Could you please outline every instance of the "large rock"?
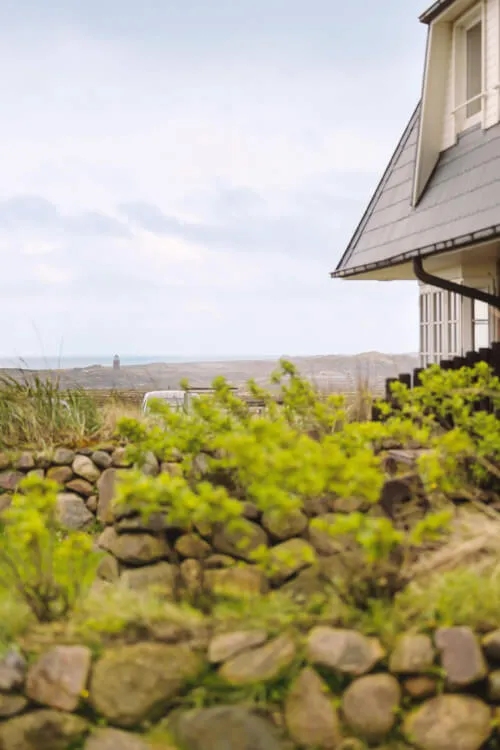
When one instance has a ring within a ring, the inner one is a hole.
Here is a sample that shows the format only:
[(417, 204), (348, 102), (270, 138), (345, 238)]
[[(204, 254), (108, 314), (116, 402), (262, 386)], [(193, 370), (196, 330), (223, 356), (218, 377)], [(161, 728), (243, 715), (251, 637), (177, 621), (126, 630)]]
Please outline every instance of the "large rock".
[(182, 750), (274, 750), (282, 750), (282, 746), (276, 735), (276, 730), (269, 721), (253, 713), (245, 708), (237, 706), (218, 706), (216, 707), (183, 713), (175, 722), (174, 736)]
[(240, 519), (238, 529), (231, 529), (222, 525), (215, 531), (212, 542), (215, 549), (224, 554), (228, 554), (236, 558), (248, 561), (252, 559), (252, 553), (261, 546), (267, 546), (268, 540), (266, 533), (260, 526), (246, 519)]
[(422, 634), (406, 634), (399, 638), (390, 657), (389, 664), (389, 670), (395, 674), (419, 674), (427, 672), (433, 667), (435, 655), (431, 639), (429, 636)]
[(319, 626), (312, 629), (307, 640), (307, 657), (311, 663), (352, 675), (362, 675), (368, 672), (384, 657), (385, 653), (378, 640), (369, 638), (353, 630), (336, 629), (326, 626)]
[(470, 628), (464, 627), (439, 628), (435, 635), (435, 643), (441, 654), (441, 663), (446, 675), (447, 681), (450, 687), (458, 688), (466, 686), (482, 680), (487, 675), (487, 666), (477, 637)]
[(278, 540), (283, 541), (300, 536), (307, 529), (308, 519), (302, 511), (298, 510), (293, 511), (287, 514), (283, 514), (276, 510), (272, 510), (264, 513), (262, 520), (262, 525), (271, 536)]
[(116, 490), (116, 482), (117, 470), (114, 468), (107, 468), (101, 475), (97, 483), (98, 495), (98, 499), (97, 518), (103, 523), (112, 523), (114, 519), (113, 508), (113, 502), (115, 498)]
[(99, 478), (101, 474), (99, 469), (89, 457), (80, 455), (77, 455), (74, 460), (72, 465), (73, 471), (76, 475), (94, 484)]
[(16, 490), (20, 482), (24, 478), (24, 474), (18, 471), (8, 470), (0, 473), (0, 490), (11, 492)]
[(482, 644), (483, 650), (488, 660), (496, 663), (500, 663), (500, 629), (499, 629), (489, 633), (483, 637)]
[(48, 469), (47, 474), (47, 478), (60, 484), (61, 486), (64, 485), (71, 480), (74, 476), (71, 466), (64, 465), (62, 466), (54, 466)]
[(0, 690), (6, 692), (15, 690), (21, 688), (24, 684), (27, 667), (27, 663), (23, 656), (14, 650), (9, 650), (0, 661)]
[(179, 567), (180, 579), (183, 589), (187, 594), (192, 596), (201, 593), (203, 589), (203, 585), (204, 573), (202, 563), (198, 560), (192, 558), (183, 560)]
[(0, 725), (0, 747), (4, 750), (68, 750), (83, 738), (88, 731), (89, 727), (88, 722), (84, 719), (76, 715), (48, 709), (31, 712), (6, 721)]
[(72, 450), (64, 447), (60, 447), (55, 450), (52, 460), (53, 463), (58, 466), (68, 466), (72, 464), (75, 459), (75, 452)]
[(158, 718), (164, 715), (170, 702), (180, 691), (188, 680), (194, 679), (202, 669), (203, 663), (199, 656), (186, 646), (149, 643), (141, 643), (109, 650), (95, 665), (90, 682), (90, 699), (96, 711), (110, 723), (125, 728), (137, 726), (144, 721)]
[(20, 695), (0, 693), (0, 719), (2, 719), (14, 716), (20, 713), (26, 708), (28, 701), (24, 696)]
[(75, 530), (79, 530), (84, 529), (91, 525), (94, 521), (94, 515), (89, 510), (81, 497), (72, 492), (58, 494), (57, 499), (57, 513), (58, 519), (62, 526), (68, 529)]
[(36, 465), (34, 457), (32, 453), (28, 451), (22, 453), (16, 460), (14, 464), (14, 468), (25, 472), (34, 469)]
[(208, 652), (208, 658), (211, 663), (220, 663), (228, 660), (240, 653), (249, 649), (262, 645), (267, 639), (268, 635), (265, 629), (255, 630), (239, 631), (224, 633), (215, 636), (210, 642)]
[(110, 582), (116, 582), (120, 576), (120, 565), (115, 557), (110, 554), (106, 554), (100, 559), (96, 574), (99, 579)]
[(98, 539), (98, 545), (103, 549), (111, 553), (121, 562), (132, 565), (145, 565), (163, 559), (168, 558), (170, 554), (170, 549), (165, 539), (161, 537), (143, 533), (118, 534), (113, 528), (107, 527)]
[[(309, 538), (312, 545), (318, 554), (323, 555), (332, 555), (338, 552), (341, 545), (338, 538), (331, 535), (325, 530), (316, 526), (314, 521), (309, 528)], [(315, 520), (322, 524), (331, 525), (336, 519), (336, 513), (326, 513), (318, 516)]]
[(120, 585), (126, 588), (138, 591), (142, 591), (150, 587), (160, 588), (167, 596), (173, 597), (176, 591), (178, 576), (178, 569), (173, 565), (166, 562), (161, 562), (155, 564), (137, 568), (125, 570), (120, 577)]
[(396, 720), (396, 712), (399, 707), (401, 699), (401, 690), (398, 682), (395, 677), (387, 674), (375, 674), (365, 676), (355, 680), (346, 691), (343, 697), (342, 707), (345, 720), (355, 733), (370, 741), (381, 740), (390, 732)]
[(76, 478), (66, 483), (66, 489), (77, 494), (82, 496), (86, 498), (90, 497), (95, 491), (94, 485), (87, 481), (81, 478)]
[(26, 695), (36, 703), (52, 708), (70, 712), (75, 711), (80, 701), (81, 695), (87, 684), (92, 658), (90, 650), (82, 646), (56, 646), (43, 654), (29, 670), (26, 683)]
[(411, 697), (419, 700), (434, 696), (438, 691), (438, 683), (437, 679), (422, 675), (409, 678), (404, 681), (403, 686), (406, 693)]
[(319, 750), (334, 750), (339, 747), (341, 741), (340, 724), (336, 709), (333, 703), (333, 697), (329, 692), (327, 685), (322, 681), (315, 671), (308, 667), (303, 670), (293, 684), (286, 698), (285, 707), (285, 719), (289, 735), (295, 743), (302, 747), (310, 747)]
[(212, 550), (210, 545), (198, 535), (194, 533), (187, 533), (178, 538), (175, 544), (175, 549), (181, 557), (197, 559), (203, 559), (209, 556)]
[(113, 451), (112, 456), (112, 466), (118, 468), (127, 468), (131, 467), (132, 463), (127, 456), (127, 447), (118, 447)]
[[(101, 728), (92, 733), (85, 743), (83, 750), (153, 750), (152, 746), (148, 743), (140, 736), (119, 730), (110, 728)], [(164, 750), (162, 745), (158, 750)]]
[(281, 584), (303, 569), (315, 563), (316, 559), (316, 554), (312, 546), (306, 541), (302, 539), (296, 538), (281, 543), (272, 548), (270, 554), (270, 559), (272, 567), (270, 574), (270, 579), (273, 584)]
[(294, 641), (288, 635), (282, 635), (260, 647), (246, 651), (237, 655), (223, 664), (219, 671), (220, 676), (228, 682), (234, 685), (240, 685), (266, 681), (276, 678), (294, 659), (296, 655), (296, 647)]
[(91, 458), (94, 463), (99, 469), (104, 470), (110, 467), (112, 463), (111, 455), (105, 451), (101, 450), (97, 450), (92, 453)]
[(403, 725), (403, 732), (410, 743), (420, 750), (479, 750), (490, 736), (492, 729), (492, 714), (490, 708), (479, 699), (461, 695), (441, 695), (426, 702), (406, 716)]
[(251, 566), (222, 569), (205, 570), (204, 585), (208, 592), (221, 596), (243, 597), (256, 596), (267, 592), (268, 588), (268, 583), (264, 573), (259, 569)]

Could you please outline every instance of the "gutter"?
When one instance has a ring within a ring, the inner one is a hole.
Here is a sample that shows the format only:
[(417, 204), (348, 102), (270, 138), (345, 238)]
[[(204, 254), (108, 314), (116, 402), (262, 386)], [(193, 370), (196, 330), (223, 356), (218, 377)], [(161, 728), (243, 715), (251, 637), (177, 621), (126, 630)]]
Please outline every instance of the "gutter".
[(432, 6), (422, 13), (419, 17), (419, 21), (425, 24), (429, 24), (437, 17), (446, 10), (453, 4), (455, 0), (436, 0)]
[(418, 280), (424, 283), (459, 295), (474, 300), (482, 301), (488, 305), (500, 310), (500, 296), (494, 295), (475, 288), (453, 282), (434, 275), (424, 271), (422, 258), (418, 257), (413, 260), (413, 270)]
[(430, 257), (458, 249), (462, 249), (471, 245), (481, 245), (496, 239), (500, 239), (500, 224), (448, 240), (432, 244), (418, 249), (409, 251), (387, 259), (357, 266), (351, 269), (335, 270), (330, 273), (330, 278), (346, 278), (353, 277), (366, 272), (390, 267), (402, 264), (415, 258), (426, 257)]

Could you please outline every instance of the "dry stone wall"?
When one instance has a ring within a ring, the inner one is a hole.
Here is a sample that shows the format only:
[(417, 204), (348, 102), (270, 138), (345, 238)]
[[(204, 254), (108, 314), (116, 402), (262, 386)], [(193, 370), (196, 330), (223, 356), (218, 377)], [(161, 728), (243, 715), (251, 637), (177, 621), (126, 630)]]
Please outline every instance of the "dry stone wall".
[[(476, 750), (498, 746), (500, 630), (479, 637), (466, 627), (444, 628), (430, 634), (404, 633), (388, 653), (377, 639), (322, 624), (305, 633), (291, 630), (270, 634), (266, 630), (214, 631), (207, 625), (185, 627), (173, 624), (158, 630), (153, 626), (146, 640), (111, 647), (96, 656), (82, 644), (52, 646), (29, 660), (20, 651), (11, 651), (0, 660), (0, 747), (4, 750), (69, 750), (76, 747), (92, 750), (226, 750), (229, 736), (232, 750), (289, 750), (296, 748), (323, 750), (403, 749), (434, 750)], [(196, 710), (189, 696), (195, 686), (213, 684), (216, 677), (223, 700)], [(250, 696), (255, 685), (275, 685), (272, 704), (256, 706), (240, 696)]]

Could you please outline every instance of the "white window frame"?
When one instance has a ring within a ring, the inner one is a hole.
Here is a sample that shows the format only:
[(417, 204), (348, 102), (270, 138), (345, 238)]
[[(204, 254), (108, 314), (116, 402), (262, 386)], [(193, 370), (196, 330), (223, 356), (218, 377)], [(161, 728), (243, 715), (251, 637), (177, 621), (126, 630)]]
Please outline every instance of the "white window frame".
[(421, 285), (419, 302), (420, 316), (419, 324), (420, 330), (420, 362), (423, 367), (462, 354), (462, 298), (457, 294), (428, 285)]
[[(486, 16), (484, 0), (482, 0), (456, 21), (453, 27), (453, 79), (454, 101), (453, 115), (455, 122), (455, 131), (459, 133), (479, 123), (484, 126), (484, 120), (486, 97)], [(481, 90), (478, 95), (468, 100), (466, 98), (467, 74), (466, 67), (467, 61), (466, 38), (467, 31), (477, 24), (481, 22)], [(479, 99), (481, 104), (479, 112), (467, 118), (467, 106)]]
[[(491, 307), (476, 300), (472, 300), (471, 311), (472, 341), (472, 347), (474, 351), (478, 351), (481, 348), (488, 348), (491, 343)], [(484, 330), (486, 330), (486, 342), (478, 342), (477, 332), (479, 327)], [(476, 306), (479, 304), (485, 305), (485, 316), (476, 317)], [(490, 289), (488, 287), (484, 287), (480, 290), (489, 293)]]

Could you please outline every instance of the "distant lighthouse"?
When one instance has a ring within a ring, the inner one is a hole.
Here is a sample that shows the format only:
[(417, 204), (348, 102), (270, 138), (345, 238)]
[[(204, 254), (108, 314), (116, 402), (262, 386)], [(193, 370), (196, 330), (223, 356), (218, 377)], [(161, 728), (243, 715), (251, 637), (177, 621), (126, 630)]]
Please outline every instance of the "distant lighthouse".
[(116, 353), (113, 359), (113, 369), (116, 370), (120, 370), (120, 357)]

